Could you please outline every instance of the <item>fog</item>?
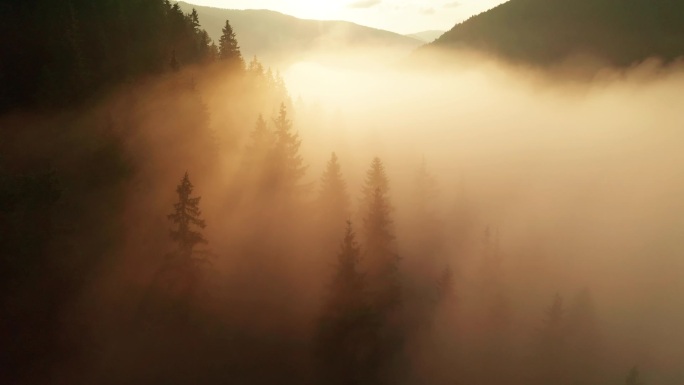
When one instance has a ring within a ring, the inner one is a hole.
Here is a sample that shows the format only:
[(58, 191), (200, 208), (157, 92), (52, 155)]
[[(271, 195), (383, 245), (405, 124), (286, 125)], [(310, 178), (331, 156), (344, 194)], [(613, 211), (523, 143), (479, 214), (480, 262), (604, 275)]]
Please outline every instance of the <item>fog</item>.
[[(344, 51), (313, 57), (282, 69), (283, 83), (227, 73), (219, 66), (199, 67), (118, 89), (96, 105), (58, 115), (17, 113), (4, 118), (5, 127), (74, 125), (81, 128), (67, 135), (54, 128), (47, 135), (25, 130), (3, 149), (8, 159), (22, 159), (26, 148), (48, 160), (64, 180), (114, 179), (121, 161), (126, 178), (69, 201), (58, 210), (85, 207), (78, 215), (83, 225), (67, 237), (87, 254), (91, 244), (109, 244), (74, 300), (65, 305), (59, 327), (62, 342), (80, 352), (28, 378), (57, 377), (83, 383), (174, 383), (226, 381), (249, 383), (318, 383), (317, 350), (321, 314), (325, 312), (347, 219), (351, 221), (362, 255), (359, 270), (373, 284), (373, 255), (365, 254), (369, 198), (367, 172), (375, 156), (381, 160), (389, 180), (388, 201), (402, 293), (399, 315), (402, 343), (382, 367), (379, 383), (434, 384), (546, 384), (555, 378), (561, 382), (621, 384), (635, 365), (648, 385), (684, 383), (684, 183), (684, 70), (648, 62), (625, 71), (602, 69), (590, 77), (570, 75), (567, 69), (545, 70), (511, 66), (491, 58), (465, 54), (449, 68), (418, 69), (396, 60), (379, 64), (364, 62), (364, 53)], [(179, 197), (175, 189), (187, 171), (207, 227), (201, 231), (209, 243), (195, 245), (202, 258), (192, 285), (165, 269), (168, 254), (176, 247), (168, 235), (175, 225), (167, 219)], [(559, 362), (540, 362), (538, 340), (545, 335), (555, 294), (562, 296), (569, 329), (583, 299), (590, 297), (592, 312), (588, 346), (572, 339), (564, 366), (551, 374), (538, 374)], [(301, 141), (302, 177), (295, 156), (292, 187), (268, 162), (255, 141), (254, 126), (261, 113), (271, 133), (282, 102)], [(321, 197), (321, 177), (333, 152), (337, 155), (351, 205), (339, 212)], [(119, 155), (112, 165), (88, 154), (101, 154), (101, 137), (112, 138)], [(65, 256), (60, 242), (51, 253)]]
[[(367, 160), (376, 154), (386, 161), (395, 198), (407, 203), (397, 211), (409, 210), (413, 175), (423, 159), (440, 184), (440, 197), (431, 203), (447, 223), (456, 216), (453, 206), (464, 200), (473, 213), (471, 248), (465, 253), (447, 252), (447, 262), (462, 269), (465, 282), (478, 262), (478, 238), (488, 225), (498, 230), (504, 272), (517, 326), (531, 333), (538, 324), (549, 295), (557, 291), (566, 296), (584, 287), (594, 293), (604, 335), (614, 364), (638, 362), (662, 373), (656, 382), (678, 381), (682, 381), (684, 334), (684, 301), (679, 294), (684, 289), (682, 237), (684, 156), (682, 152), (684, 115), (682, 111), (684, 76), (676, 67), (664, 69), (651, 61), (626, 71), (602, 69), (590, 80), (501, 64), (492, 59), (465, 57), (450, 72), (386, 69), (363, 71), (305, 61), (292, 67), (285, 75), (293, 94), (315, 102), (306, 116), (317, 115), (310, 128), (302, 123), (303, 138), (316, 138), (303, 146), (312, 159), (323, 159), (327, 150), (341, 153), (350, 179), (358, 178)], [(398, 220), (398, 243), (403, 243), (401, 234), (415, 231)]]

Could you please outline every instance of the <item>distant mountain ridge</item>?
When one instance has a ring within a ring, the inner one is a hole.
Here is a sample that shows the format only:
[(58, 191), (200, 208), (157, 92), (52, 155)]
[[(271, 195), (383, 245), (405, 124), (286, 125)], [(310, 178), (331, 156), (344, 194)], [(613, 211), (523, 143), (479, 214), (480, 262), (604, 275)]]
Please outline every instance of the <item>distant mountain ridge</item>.
[(190, 12), (193, 8), (197, 10), (202, 27), (207, 31), (212, 39), (217, 43), (226, 20), (229, 20), (235, 32), (244, 56), (248, 58), (255, 55), (267, 62), (271, 63), (289, 60), (322, 50), (337, 50), (347, 48), (392, 49), (406, 54), (423, 44), (421, 40), (387, 31), (367, 27), (344, 21), (325, 21), (301, 19), (270, 10), (234, 10), (208, 7), (179, 2), (181, 8), (185, 13)]
[(445, 33), (445, 31), (439, 30), (426, 30), (428, 31), (423, 31), (406, 35), (407, 36), (417, 39), (426, 43), (428, 43), (432, 42), (438, 38)]
[(466, 48), (485, 51), (510, 60), (540, 65), (556, 64), (574, 56), (585, 55), (595, 57), (616, 66), (628, 66), (651, 57), (657, 57), (668, 62), (684, 55), (684, 1), (680, 0), (511, 0), (457, 25), (426, 48), (442, 48), (451, 49)]

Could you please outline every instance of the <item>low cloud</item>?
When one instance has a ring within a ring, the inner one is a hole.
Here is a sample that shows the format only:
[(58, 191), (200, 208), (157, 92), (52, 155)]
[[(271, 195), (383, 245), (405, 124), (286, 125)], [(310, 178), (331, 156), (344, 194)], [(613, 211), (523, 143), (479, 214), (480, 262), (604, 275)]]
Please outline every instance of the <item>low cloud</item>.
[(424, 8), (420, 10), (420, 14), (425, 15), (434, 15), (436, 11), (435, 10), (434, 8)]
[(347, 8), (356, 9), (361, 9), (370, 8), (380, 4), (383, 1), (379, 0), (360, 0), (350, 3), (347, 7)]
[(456, 8), (461, 6), (461, 3), (457, 1), (455, 1), (447, 3), (442, 7), (447, 8)]

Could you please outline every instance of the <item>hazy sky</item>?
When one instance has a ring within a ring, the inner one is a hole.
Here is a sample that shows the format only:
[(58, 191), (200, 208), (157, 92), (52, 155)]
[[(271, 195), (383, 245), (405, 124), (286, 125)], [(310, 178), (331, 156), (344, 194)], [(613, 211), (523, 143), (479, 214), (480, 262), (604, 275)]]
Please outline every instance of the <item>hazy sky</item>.
[(456, 23), (506, 1), (507, 0), (184, 0), (193, 4), (235, 9), (270, 9), (302, 18), (319, 19), (330, 19), (345, 20), (372, 27), (394, 31), (400, 33), (411, 33), (427, 30), (448, 30)]

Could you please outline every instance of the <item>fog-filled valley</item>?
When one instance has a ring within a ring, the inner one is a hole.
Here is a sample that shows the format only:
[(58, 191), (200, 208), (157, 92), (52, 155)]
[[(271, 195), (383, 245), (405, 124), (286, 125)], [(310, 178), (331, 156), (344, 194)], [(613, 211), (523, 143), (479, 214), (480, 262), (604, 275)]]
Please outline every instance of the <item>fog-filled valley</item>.
[[(110, 67), (98, 65), (100, 45), (71, 45), (89, 76), (57, 63), (48, 70), (8, 71), (23, 67), (22, 61), (62, 51), (51, 43), (36, 44), (42, 50), (1, 63), (0, 79), (10, 79), (0, 94), (1, 377), (6, 384), (439, 384), (513, 385), (684, 384), (684, 68), (652, 59), (625, 68), (579, 66), (574, 60), (559, 68), (526, 67), (477, 52), (421, 52), (420, 63), (395, 58), (377, 62), (365, 47), (318, 51), (308, 57), (298, 52), (291, 65), (272, 69), (258, 58), (242, 58), (239, 43), (227, 21), (221, 38), (214, 46), (191, 14), (160, 0), (156, 10), (146, 9), (165, 28), (181, 22), (176, 37), (184, 43), (168, 47), (163, 34), (138, 43), (137, 52), (149, 52), (146, 61), (121, 57)], [(76, 0), (71, 16), (90, 8)], [(51, 88), (49, 92), (15, 93), (16, 90)], [(81, 24), (97, 37), (98, 26)], [(102, 42), (119, 42), (102, 31)], [(31, 8), (12, 8), (14, 16)]]

